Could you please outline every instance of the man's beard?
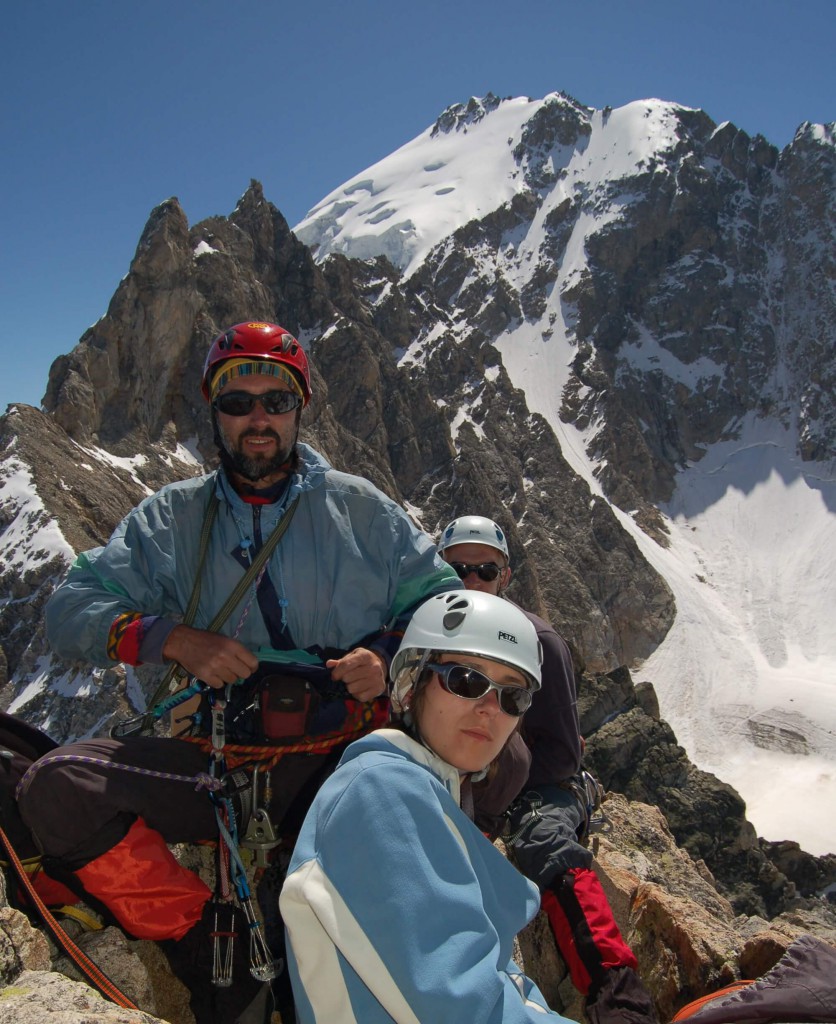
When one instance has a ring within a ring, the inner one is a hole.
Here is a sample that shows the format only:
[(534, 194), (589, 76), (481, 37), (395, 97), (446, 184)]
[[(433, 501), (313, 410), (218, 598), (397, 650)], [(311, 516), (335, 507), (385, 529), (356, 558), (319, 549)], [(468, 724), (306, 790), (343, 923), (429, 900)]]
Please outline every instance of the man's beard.
[(296, 439), (295, 435), (288, 448), (281, 448), (282, 439), (276, 432), (268, 428), (264, 430), (250, 430), (241, 435), (238, 440), (239, 446), (248, 437), (268, 437), (276, 441), (278, 446), (273, 456), (249, 456), (239, 449), (233, 449), (219, 430), (219, 450), (221, 461), (227, 471), (233, 472), (252, 482), (256, 482), (266, 477), (287, 469), (293, 456)]

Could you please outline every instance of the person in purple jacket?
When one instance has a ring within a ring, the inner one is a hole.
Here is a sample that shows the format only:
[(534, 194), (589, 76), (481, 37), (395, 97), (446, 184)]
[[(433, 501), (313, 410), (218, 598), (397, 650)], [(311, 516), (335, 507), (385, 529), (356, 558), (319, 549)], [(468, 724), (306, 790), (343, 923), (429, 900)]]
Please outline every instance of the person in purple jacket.
[[(582, 842), (588, 827), (586, 789), (581, 773), (582, 742), (578, 718), (575, 677), (571, 654), (565, 641), (543, 618), (520, 608), (534, 626), (543, 649), (542, 688), (535, 694), (520, 737), (505, 748), (501, 768), (491, 782), (473, 786), (474, 820), (489, 835), (503, 834), (522, 872), (538, 885), (555, 939), (577, 990), (586, 997), (586, 1015), (595, 1024), (649, 1024), (657, 1019), (652, 999), (636, 973), (637, 960), (621, 934), (602, 886), (592, 868), (592, 853)], [(437, 551), (457, 573), (467, 590), (502, 596), (512, 577), (506, 535), (492, 519), (468, 514), (455, 519), (443, 529)]]

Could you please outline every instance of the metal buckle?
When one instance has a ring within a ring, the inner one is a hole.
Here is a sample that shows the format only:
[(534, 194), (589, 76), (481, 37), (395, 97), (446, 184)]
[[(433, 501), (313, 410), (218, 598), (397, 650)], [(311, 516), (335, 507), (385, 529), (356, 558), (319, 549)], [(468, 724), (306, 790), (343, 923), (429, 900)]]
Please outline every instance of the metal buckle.
[(110, 737), (114, 739), (119, 739), (134, 736), (140, 734), (145, 731), (147, 718), (149, 717), (147, 713), (142, 714), (118, 723), (110, 728)]

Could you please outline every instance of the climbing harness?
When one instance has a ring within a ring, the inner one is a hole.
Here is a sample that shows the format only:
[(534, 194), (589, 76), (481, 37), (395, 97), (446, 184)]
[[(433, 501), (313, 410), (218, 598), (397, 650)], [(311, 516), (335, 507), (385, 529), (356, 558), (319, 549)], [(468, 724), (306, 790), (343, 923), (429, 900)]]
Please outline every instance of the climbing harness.
[[(235, 936), (232, 924), (235, 902), (244, 913), (250, 938), (249, 950), (251, 974), (258, 980), (271, 981), (283, 971), (283, 960), (272, 958), (264, 933), (264, 926), (258, 917), (240, 849), (252, 851), (256, 871), (263, 871), (270, 863), (269, 855), (282, 841), (268, 811), (272, 798), (271, 770), (288, 754), (323, 754), (347, 743), (354, 733), (366, 731), (381, 721), (382, 709), (373, 704), (358, 704), (352, 714), (341, 720), (339, 729), (314, 736), (302, 736), (296, 741), (245, 745), (228, 743), (228, 717), (231, 696), (241, 684), (234, 684), (221, 689), (206, 689), (211, 727), (210, 736), (182, 737), (184, 741), (197, 744), (208, 753), (210, 785), (205, 786), (214, 805), (219, 835), (215, 926), (213, 934), (213, 983), (220, 986), (230, 985)], [(274, 660), (283, 661), (285, 669), (306, 673), (308, 678), (330, 679), (330, 674), (313, 655), (307, 655), (308, 663), (288, 663), (277, 653)], [(344, 702), (348, 694), (341, 685), (330, 682), (321, 689), (334, 701)], [(230, 916), (230, 926), (224, 931), (217, 922), (227, 908)], [(245, 698), (260, 710), (258, 700), (249, 695)], [(296, 656), (306, 657), (305, 652), (295, 652)]]

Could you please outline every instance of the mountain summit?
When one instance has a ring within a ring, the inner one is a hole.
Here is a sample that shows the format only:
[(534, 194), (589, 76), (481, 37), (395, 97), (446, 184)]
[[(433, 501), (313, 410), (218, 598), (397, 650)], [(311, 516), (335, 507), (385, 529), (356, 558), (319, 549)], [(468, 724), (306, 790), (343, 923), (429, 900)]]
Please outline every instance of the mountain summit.
[[(421, 327), (398, 355), (399, 364), (432, 376), (439, 389), (451, 362), (465, 378), (448, 401), (453, 428), (479, 424), (490, 395), (488, 352), (558, 439), (562, 454), (594, 495), (601, 495), (676, 596), (677, 619), (666, 639), (640, 669), (657, 687), (663, 712), (695, 759), (742, 789), (754, 819), (775, 836), (804, 833), (819, 849), (834, 848), (836, 833), (808, 807), (836, 805), (836, 576), (829, 567), (836, 537), (833, 461), (836, 435), (836, 238), (834, 125), (803, 124), (784, 152), (728, 123), (716, 125), (704, 112), (653, 99), (595, 111), (561, 92), (539, 100), (487, 97), (451, 107), (425, 132), (325, 197), (294, 230), (324, 266), (337, 254), (367, 260), (383, 257), (395, 265)], [(561, 609), (560, 580), (553, 580), (554, 608)]]

